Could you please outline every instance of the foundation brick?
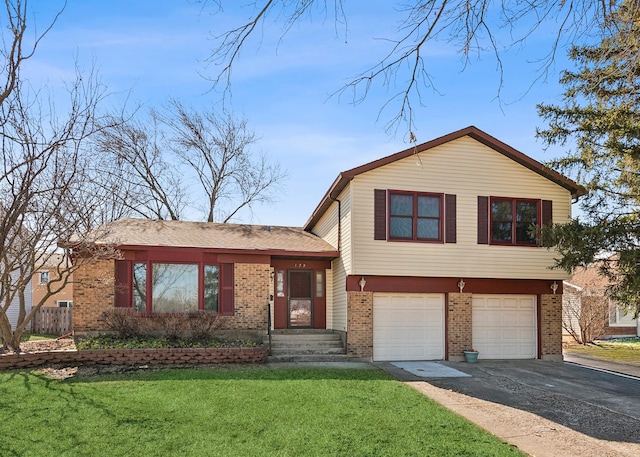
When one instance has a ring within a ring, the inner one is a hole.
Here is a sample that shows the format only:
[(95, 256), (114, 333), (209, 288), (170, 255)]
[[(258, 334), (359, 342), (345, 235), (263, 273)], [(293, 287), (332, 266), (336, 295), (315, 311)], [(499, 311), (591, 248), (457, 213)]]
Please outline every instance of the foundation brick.
[(347, 295), (348, 321), (347, 346), (347, 355), (351, 357), (366, 358), (373, 358), (373, 292), (365, 292), (349, 291)]
[(447, 306), (448, 316), (447, 322), (448, 332), (448, 359), (450, 360), (462, 357), (462, 351), (472, 348), (472, 293), (449, 293)]

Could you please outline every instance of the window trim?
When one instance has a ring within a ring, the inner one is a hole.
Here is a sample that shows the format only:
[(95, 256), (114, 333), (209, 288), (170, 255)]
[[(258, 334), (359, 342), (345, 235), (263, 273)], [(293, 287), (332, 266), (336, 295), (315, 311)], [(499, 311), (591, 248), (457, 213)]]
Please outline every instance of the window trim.
[[(387, 193), (387, 241), (400, 242), (407, 242), (428, 243), (443, 244), (445, 239), (444, 232), (444, 222), (445, 218), (444, 209), (444, 202), (445, 194), (441, 193), (414, 191), (395, 190), (388, 190)], [(391, 236), (391, 220), (393, 216), (391, 210), (391, 201), (392, 195), (409, 195), (413, 197), (412, 230), (413, 238), (403, 237), (395, 237)], [(419, 219), (428, 219), (432, 220), (437, 218), (429, 217), (418, 217), (418, 197), (433, 197), (438, 198), (439, 204), (438, 231), (438, 239), (428, 239), (418, 238), (418, 232), (417, 227)]]
[[(536, 203), (536, 224), (538, 228), (542, 227), (542, 199), (506, 197), (499, 197), (491, 196), (489, 198), (488, 213), (489, 245), (528, 247), (539, 247), (539, 240), (535, 239), (531, 243), (518, 242), (517, 237), (517, 202), (532, 202)], [(492, 209), (494, 201), (510, 201), (512, 204), (512, 213), (511, 242), (495, 241), (493, 237), (493, 222), (494, 222)]]
[[(198, 273), (197, 312), (205, 311), (204, 288), (205, 277), (204, 276), (205, 266), (214, 266), (218, 268), (218, 311), (207, 311), (223, 316), (231, 316), (235, 314), (235, 305), (234, 300), (230, 303), (223, 303), (222, 284), (225, 268), (222, 266), (228, 263), (205, 260), (169, 260), (153, 258), (155, 259), (123, 261), (128, 263), (127, 268), (127, 276), (126, 307), (133, 309), (134, 279), (134, 268), (136, 264), (144, 264), (146, 268), (145, 301), (145, 311), (139, 311), (149, 315), (154, 314), (159, 312), (153, 310), (153, 286), (152, 281), (154, 264), (192, 265), (196, 265)], [(175, 312), (181, 314), (188, 314), (191, 312)], [(231, 268), (232, 271), (234, 264), (230, 262)]]

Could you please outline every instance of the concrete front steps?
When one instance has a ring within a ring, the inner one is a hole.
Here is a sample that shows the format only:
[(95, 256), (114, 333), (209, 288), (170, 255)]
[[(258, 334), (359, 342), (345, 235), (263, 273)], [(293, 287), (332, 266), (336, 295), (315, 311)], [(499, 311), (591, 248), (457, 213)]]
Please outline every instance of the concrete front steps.
[[(268, 358), (268, 362), (329, 362), (348, 361), (342, 340), (341, 335), (330, 330), (306, 329), (289, 329), (287, 330), (276, 330), (272, 331), (271, 340), (271, 353)], [(266, 340), (264, 345), (268, 345), (268, 340)]]

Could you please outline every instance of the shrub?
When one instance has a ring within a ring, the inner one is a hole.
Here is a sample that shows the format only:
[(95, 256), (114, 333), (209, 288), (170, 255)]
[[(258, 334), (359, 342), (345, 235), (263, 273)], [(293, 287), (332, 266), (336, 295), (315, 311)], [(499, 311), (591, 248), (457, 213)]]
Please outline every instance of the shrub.
[(130, 309), (116, 308), (105, 311), (102, 315), (102, 320), (108, 329), (117, 333), (118, 337), (122, 339), (141, 337), (142, 331), (138, 314), (138, 313)]
[(120, 339), (127, 339), (158, 335), (162, 335), (171, 340), (191, 339), (204, 340), (215, 338), (216, 331), (220, 328), (220, 321), (217, 314), (205, 311), (200, 311), (193, 313), (173, 313), (141, 314), (130, 309), (114, 308), (104, 312), (102, 318), (108, 330), (115, 332)]

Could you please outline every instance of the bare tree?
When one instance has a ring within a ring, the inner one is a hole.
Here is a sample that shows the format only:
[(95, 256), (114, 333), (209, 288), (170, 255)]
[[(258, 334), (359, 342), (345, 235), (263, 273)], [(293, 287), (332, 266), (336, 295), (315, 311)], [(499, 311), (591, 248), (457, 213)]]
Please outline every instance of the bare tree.
[[(380, 57), (361, 73), (349, 78), (347, 83), (333, 95), (351, 94), (354, 104), (363, 101), (378, 81), (391, 95), (383, 108), (393, 105), (396, 113), (387, 126), (390, 130), (405, 122), (411, 137), (415, 119), (414, 109), (415, 103), (423, 104), (422, 89), (433, 88), (432, 78), (433, 66), (429, 61), (427, 51), (441, 43), (453, 45), (461, 58), (463, 71), (474, 56), (482, 56), (488, 52), (495, 59), (498, 71), (497, 94), (499, 98), (504, 72), (502, 56), (508, 49), (523, 45), (538, 32), (547, 36), (550, 32), (553, 38), (551, 46), (540, 55), (537, 75), (532, 77), (531, 83), (546, 76), (554, 61), (558, 52), (597, 36), (604, 36), (617, 25), (612, 20), (621, 3), (631, 3), (637, 10), (640, 6), (640, 0), (584, 0), (519, 0), (496, 2), (489, 0), (464, 1), (460, 0), (415, 0), (407, 2), (389, 2), (389, 8), (397, 10), (405, 17), (392, 36), (380, 37)], [(246, 6), (252, 8), (247, 19), (223, 33), (211, 33), (216, 43), (207, 62), (217, 65), (218, 70), (212, 79), (215, 85), (222, 84), (227, 90), (231, 87), (232, 71), (244, 48), (252, 45), (251, 37), (260, 36), (267, 27), (279, 26), (284, 36), (294, 25), (298, 25), (306, 19), (311, 20), (319, 13), (324, 18), (333, 17), (335, 29), (342, 28), (345, 40), (348, 36), (346, 5), (342, 0), (327, 1), (323, 0), (263, 0)], [(223, 0), (200, 0), (204, 10), (207, 4), (214, 6), (216, 14), (224, 14), (227, 2)], [(357, 4), (366, 9), (366, 1)]]
[(588, 344), (601, 337), (605, 334), (607, 324), (609, 316), (609, 299), (604, 295), (604, 291), (600, 290), (597, 294), (592, 289), (586, 288), (582, 288), (573, 292), (567, 290), (563, 296), (563, 302), (562, 325), (564, 330), (579, 344)]
[(118, 216), (132, 215), (149, 218), (179, 220), (186, 206), (186, 190), (181, 174), (168, 160), (166, 151), (168, 147), (163, 141), (157, 127), (157, 120), (152, 116), (150, 124), (143, 124), (130, 117), (125, 119), (121, 116), (113, 119), (95, 138), (94, 147), (99, 154), (94, 163), (93, 181), (97, 188), (113, 196), (114, 207), (125, 211)]
[(251, 209), (253, 204), (272, 202), (272, 192), (285, 176), (278, 165), (269, 162), (264, 155), (254, 155), (249, 148), (257, 141), (255, 135), (249, 128), (246, 120), (234, 118), (231, 114), (220, 115), (212, 110), (202, 113), (187, 108), (174, 99), (162, 111), (151, 110), (146, 120), (122, 119), (98, 134), (95, 147), (101, 154), (96, 182), (114, 189), (113, 196), (121, 201), (119, 208), (127, 207), (127, 215), (161, 219), (181, 219), (189, 203), (202, 211), (204, 219), (210, 222), (231, 222), (242, 209)]
[[(91, 243), (79, 237), (74, 246), (75, 263), (71, 263), (69, 255), (61, 255), (57, 242), (79, 232), (86, 232), (94, 223), (94, 216), (105, 208), (99, 193), (87, 192), (87, 156), (83, 146), (88, 138), (96, 131), (99, 119), (98, 108), (105, 96), (105, 90), (93, 72), (83, 75), (78, 72), (74, 81), (67, 85), (69, 98), (65, 103), (66, 109), (64, 113), (57, 112), (51, 94), (44, 90), (34, 90), (21, 77), (21, 66), (33, 55), (39, 42), (55, 23), (55, 19), (42, 35), (36, 35), (29, 46), (24, 43), (27, 26), (27, 1), (5, 0), (7, 17), (0, 17), (0, 22), (9, 24), (3, 33), (3, 91), (0, 97), (0, 140), (2, 148), (2, 167), (0, 171), (0, 334), (3, 349), (20, 350), (20, 338), (38, 310), (50, 296), (62, 290), (86, 254), (111, 257), (116, 253), (108, 245), (96, 251)], [(55, 270), (42, 299), (28, 310), (27, 293), (32, 278), (37, 269), (45, 265)], [(19, 306), (17, 323), (13, 329), (7, 314), (9, 306)]]
[(270, 163), (263, 154), (254, 157), (249, 148), (256, 142), (255, 134), (250, 130), (245, 119), (238, 120), (229, 114), (219, 115), (213, 111), (201, 113), (188, 109), (175, 99), (170, 105), (169, 111), (159, 117), (170, 129), (169, 133), (170, 143), (173, 151), (178, 158), (195, 172), (206, 199), (205, 212), (207, 221), (229, 222), (244, 208), (249, 208), (256, 203), (267, 203), (272, 201), (272, 191), (286, 175), (277, 164)]

